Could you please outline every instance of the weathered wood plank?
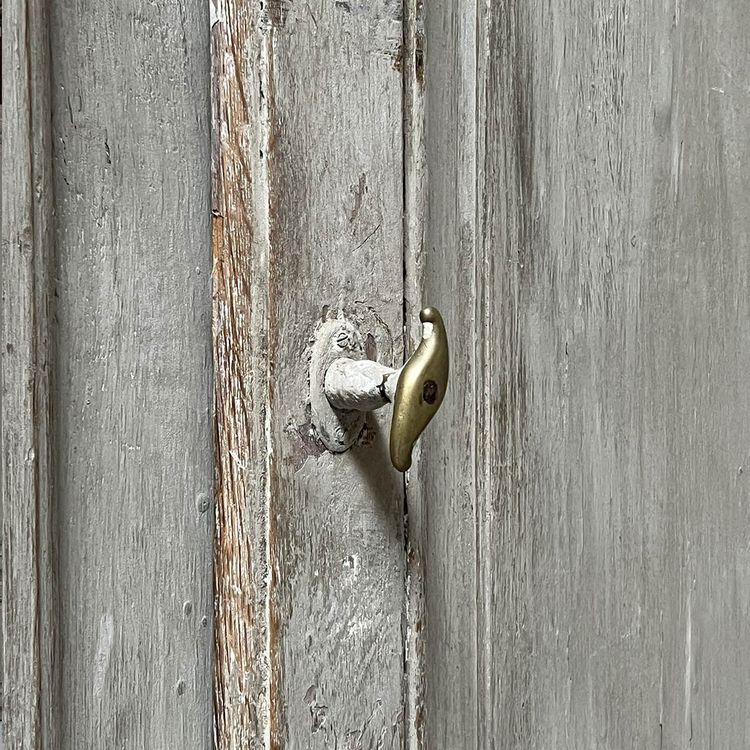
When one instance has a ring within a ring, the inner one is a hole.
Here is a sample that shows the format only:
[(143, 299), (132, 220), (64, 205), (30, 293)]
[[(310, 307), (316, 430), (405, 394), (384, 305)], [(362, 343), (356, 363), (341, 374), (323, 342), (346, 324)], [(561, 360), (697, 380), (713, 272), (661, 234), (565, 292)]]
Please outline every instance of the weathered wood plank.
[[(477, 9), (455, 2), (426, 4), (425, 102), (426, 132), (423, 151), (427, 171), (425, 244), (418, 271), (421, 277), (412, 305), (435, 304), (443, 313), (449, 338), (451, 362), (450, 384), (440, 412), (420, 439), (420, 452), (408, 486), (410, 540), (415, 551), (414, 564), (422, 566), (424, 581), (424, 623), (415, 622), (423, 637), (425, 697), (418, 728), (421, 748), (477, 748), (477, 609), (476, 526), (477, 448), (476, 342), (475, 275), (481, 272), (475, 261), (476, 230), (475, 226), (478, 125), (475, 121), (476, 101)], [(425, 186), (415, 183), (414, 191), (425, 190)]]
[[(217, 584), (226, 594), (218, 610), (217, 644), (222, 672), (217, 675), (220, 730), (224, 747), (283, 747), (400, 746), (403, 735), (403, 644), (401, 632), (404, 609), (403, 481), (390, 467), (386, 445), (387, 415), (372, 419), (360, 445), (339, 457), (325, 452), (313, 437), (307, 411), (309, 346), (320, 321), (343, 313), (358, 324), (373, 356), (389, 366), (402, 360), (403, 295), (401, 7), (390, 3), (316, 2), (297, 5), (275, 1), (256, 13), (229, 3), (220, 5), (219, 23), (225, 24), (220, 43), (221, 198), (217, 210), (224, 227), (218, 241), (223, 265), (217, 280), (216, 350), (219, 354), (219, 461), (225, 476), (219, 487), (220, 544), (217, 553)], [(232, 249), (227, 226), (241, 227), (238, 241)], [(241, 373), (246, 388), (239, 392), (235, 374)]]
[(743, 3), (729, 1), (689, 10), (650, 2), (579, 4), (552, 18), (539, 3), (492, 9), (486, 83), (484, 255), (489, 261), (487, 335), (497, 356), (485, 361), (485, 391), (489, 396), (486, 463), (500, 467), (487, 490), (487, 556), (481, 564), (491, 584), (482, 590), (484, 665), (493, 667), (482, 696), (487, 737), (534, 747), (647, 745), (746, 746), (748, 739), (747, 608), (750, 580), (742, 558), (750, 523), (740, 469), (750, 434), (750, 400), (743, 380), (750, 361), (744, 344), (750, 331), (747, 255), (748, 110), (734, 99), (747, 89), (748, 12)]
[(77, 1), (52, 3), (51, 29), (56, 223), (54, 365), (51, 389), (60, 639), (60, 747), (207, 748), (212, 745), (211, 696), (212, 553), (211, 336), (210, 184), (209, 9), (197, 0), (169, 4)]
[(267, 748), (270, 730), (269, 679), (268, 555), (269, 533), (268, 467), (270, 444), (267, 433), (269, 387), (268, 366), (268, 194), (266, 160), (269, 133), (267, 100), (269, 39), (263, 32), (263, 18), (259, 4), (217, 2), (212, 21), (213, 125), (213, 173), (214, 345), (217, 484), (216, 488), (217, 518), (215, 557), (216, 624), (215, 631), (215, 715), (218, 748)]
[(2, 735), (6, 747), (19, 749), (57, 746), (53, 665), (56, 649), (52, 587), (51, 502), (49, 420), (49, 267), (51, 259), (51, 215), (49, 43), (47, 5), (35, 0), (5, 0), (2, 19), (2, 97), (3, 107), (2, 158), (2, 267), (1, 271), (2, 297), (2, 434), (2, 616), (3, 652)]
[[(385, 364), (396, 365), (402, 358), (402, 307), (392, 302), (402, 298), (401, 78), (396, 64), (401, 42), (400, 8), (382, 1), (351, 6), (324, 4), (312, 9), (315, 18), (288, 18), (287, 35), (275, 50), (273, 102), (284, 115), (274, 135), (271, 192), (274, 205), (272, 249), (277, 265), (272, 293), (276, 319), (271, 355), (275, 360), (276, 440), (272, 480), (285, 502), (272, 517), (272, 532), (279, 543), (272, 548), (272, 609), (277, 682), (272, 742), (276, 746), (336, 747), (343, 742), (362, 746), (399, 747), (402, 733), (403, 649), (401, 634), (404, 578), (402, 479), (390, 466), (387, 448), (388, 413), (373, 419), (363, 445), (343, 456), (305, 456), (304, 393), (308, 376), (298, 366), (315, 319), (339, 309), (358, 322), (376, 357)], [(287, 431), (289, 416), (299, 415), (299, 435)], [(313, 86), (303, 80), (308, 69), (316, 74)], [(320, 280), (305, 290), (308, 277)], [(315, 90), (328, 92), (322, 103)]]
[[(434, 303), (423, 298), (427, 202), (427, 179), (425, 151), (425, 9), (422, 0), (404, 0), (404, 34), (402, 67), (404, 92), (403, 134), (404, 150), (404, 283), (405, 340), (409, 345), (407, 354), (414, 351), (421, 339), (422, 329), (418, 314), (422, 307)], [(420, 459), (422, 441), (418, 441), (413, 451), (413, 465), (406, 479), (406, 602), (404, 642), (405, 651), (405, 697), (404, 701), (405, 745), (413, 750), (424, 747), (425, 729), (426, 652), (425, 625), (425, 550), (426, 510)], [(439, 419), (432, 429), (439, 429)]]
[[(3, 618), (2, 613), (3, 591), (3, 561), (4, 553), (2, 550), (3, 507), (4, 503), (0, 503), (0, 643), (3, 643)], [(4, 747), (4, 732), (2, 726), (2, 711), (3, 699), (0, 697), (0, 750)], [(3, 685), (3, 664), (2, 649), (0, 649), (0, 696), (2, 695)], [(0, 372), (0, 437), (2, 434), (2, 375)], [(2, 102), (0, 93), (0, 156), (2, 153)], [(2, 50), (2, 4), (0, 1), (0, 50)], [(3, 174), (0, 168), (0, 193), (2, 192)], [(2, 243), (2, 225), (0, 219), (0, 243)], [(0, 264), (0, 284), (2, 284), (2, 267)], [(2, 449), (0, 446), (0, 456), (3, 456)], [(2, 208), (0, 204), (0, 216), (2, 212)], [(0, 476), (2, 476), (2, 468), (0, 468)], [(0, 92), (3, 90), (0, 86)]]
[[(750, 310), (748, 279), (750, 112), (747, 106), (750, 11), (742, 1), (726, 0), (707, 6), (652, 2), (565, 3), (551, 12), (547, 4), (506, 1), (480, 8), (477, 60), (476, 292), (480, 314), (476, 329), (477, 507), (461, 510), (453, 526), (477, 513), (478, 623), (465, 637), (476, 641), (478, 665), (467, 659), (453, 676), (453, 685), (477, 681), (478, 720), (466, 704), (456, 722), (479, 735), (464, 747), (747, 747), (750, 736), (749, 619), (747, 446), (750, 442), (750, 396), (746, 383)], [(454, 615), (427, 599), (428, 652), (445, 666), (441, 652), (455, 644), (443, 635)], [(446, 569), (465, 564), (463, 546), (439, 547), (443, 535), (428, 538), (427, 558), (443, 555)], [(461, 267), (466, 255), (440, 262), (426, 257), (427, 288)], [(449, 707), (449, 698), (428, 682), (427, 727)], [(440, 160), (437, 150), (428, 165), (431, 179), (452, 173), (456, 157)], [(444, 466), (429, 462), (435, 484), (442, 487)], [(431, 92), (428, 24), (428, 97), (444, 98), (443, 88)], [(467, 434), (464, 427), (446, 442), (453, 447)], [(443, 111), (450, 128), (462, 115)]]
[(390, 465), (387, 448), (388, 413), (374, 417), (362, 445), (339, 457), (310, 448), (305, 415), (306, 386), (305, 353), (315, 321), (341, 312), (357, 322), (375, 357), (391, 366), (402, 359), (402, 305), (392, 303), (403, 298), (401, 88), (399, 61), (402, 37), (401, 8), (388, 2), (339, 4), (322, 2), (304, 6), (269, 5), (274, 37), (270, 97), (272, 104), (269, 176), (271, 282), (269, 355), (273, 380), (271, 434), (274, 441), (271, 463), (271, 569), (272, 747), (400, 746), (403, 730), (403, 649), (401, 632), (404, 596), (403, 481)]

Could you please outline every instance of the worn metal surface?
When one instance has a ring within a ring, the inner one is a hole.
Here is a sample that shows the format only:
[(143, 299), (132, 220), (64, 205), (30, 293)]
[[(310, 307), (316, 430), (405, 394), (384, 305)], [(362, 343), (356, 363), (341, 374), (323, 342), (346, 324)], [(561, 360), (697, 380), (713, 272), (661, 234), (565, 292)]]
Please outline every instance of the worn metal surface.
[(389, 466), (385, 417), (371, 416), (358, 446), (340, 456), (324, 451), (313, 435), (307, 404), (310, 345), (320, 324), (342, 312), (359, 326), (368, 356), (395, 367), (402, 359), (402, 81), (399, 69), (402, 32), (401, 7), (388, 2), (291, 4), (276, 0), (261, 6), (221, 2), (215, 8), (214, 41), (216, 162), (214, 247), (216, 276), (217, 430), (219, 470), (217, 580), (217, 721), (221, 747), (399, 747), (403, 733), (403, 650), (401, 633), (404, 597), (403, 482)]
[(418, 347), (408, 358), (399, 376), (394, 399), (390, 435), (390, 455), (393, 466), (404, 473), (412, 465), (412, 451), (415, 443), (440, 408), (448, 384), (449, 366), (449, 348), (443, 320), (436, 308), (428, 307), (420, 311), (420, 319), (423, 324), (423, 337)]
[[(4, 2), (3, 65), (3, 371), (4, 724), (8, 748), (152, 747), (211, 747), (212, 515), (210, 304), (208, 11), (190, 0), (181, 4)], [(50, 9), (50, 40), (43, 17)]]
[(465, 393), (449, 392), (441, 416), (452, 424), (450, 441), (425, 433), (420, 470), (425, 478), (427, 653), (426, 747), (537, 748), (668, 747), (746, 747), (750, 739), (750, 695), (748, 538), (750, 519), (747, 462), (750, 442), (748, 238), (749, 234), (750, 8), (738, 0), (723, 0), (710, 6), (643, 2), (567, 3), (553, 10), (541, 2), (480, 5), (478, 23), (456, 3), (428, 9), (428, 85), (429, 246), (424, 262), (426, 295), (444, 294), (461, 301), (443, 311), (450, 334), (462, 334), (452, 382), (474, 383)]

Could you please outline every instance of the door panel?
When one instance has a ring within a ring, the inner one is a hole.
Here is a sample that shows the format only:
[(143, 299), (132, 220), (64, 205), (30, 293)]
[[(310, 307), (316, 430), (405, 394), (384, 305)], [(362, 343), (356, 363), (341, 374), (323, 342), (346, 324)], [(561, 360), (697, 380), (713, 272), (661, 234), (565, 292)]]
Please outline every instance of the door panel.
[[(473, 338), (473, 353), (453, 359), (452, 387), (471, 391), (467, 404), (447, 403), (448, 412), (424, 441), (420, 471), (426, 475), (428, 514), (453, 514), (443, 526), (426, 528), (425, 567), (441, 578), (427, 589), (427, 747), (443, 747), (444, 737), (464, 731), (478, 747), (745, 747), (748, 743), (748, 608), (750, 585), (745, 553), (750, 523), (746, 480), (750, 439), (748, 251), (748, 59), (750, 16), (744, 3), (726, 0), (710, 7), (652, 3), (587, 3), (551, 9), (540, 3), (501, 2), (480, 9), (477, 44), (449, 57), (461, 10), (428, 9), (427, 96), (443, 97), (429, 86), (449, 76), (459, 102), (464, 64), (477, 71), (475, 114), (428, 102), (429, 239), (423, 295), (431, 300), (476, 283), (465, 304), (476, 312), (475, 326), (464, 330), (448, 315), (456, 352), (464, 334)], [(460, 189), (448, 210), (443, 184), (472, 169), (476, 187), (468, 252), (455, 253), (456, 238), (442, 227), (443, 216), (462, 216), (465, 198)], [(440, 138), (451, 128), (470, 137), (475, 123), (474, 157), (441, 149)], [(455, 601), (476, 596), (476, 628), (467, 610), (465, 644), (457, 647)], [(475, 683), (478, 711), (455, 712), (454, 685), (469, 695)], [(476, 526), (476, 550), (470, 540), (446, 545), (447, 529)], [(476, 439), (473, 463), (456, 445)], [(449, 419), (459, 407), (465, 416), (459, 429)], [(441, 677), (449, 664), (456, 670), (451, 683)]]
[(210, 118), (207, 10), (193, 0), (177, 4), (10, 1), (3, 6), (3, 80), (4, 94), (3, 173), (3, 451), (4, 665), (3, 726), (7, 748), (211, 747), (212, 520), (210, 205)]
[(0, 218), (2, 233), (2, 258), (0, 267), (2, 344), (0, 348), (2, 389), (1, 433), (2, 512), (2, 718), (0, 747), (33, 747), (58, 740), (53, 716), (54, 678), (52, 667), (54, 610), (50, 591), (52, 582), (50, 553), (51, 525), (49, 390), (49, 342), (48, 287), (52, 211), (50, 161), (50, 97), (47, 17), (39, 4), (6, 3), (2, 19), (2, 208)]
[(323, 321), (343, 316), (358, 325), (369, 355), (390, 366), (401, 361), (403, 352), (402, 85), (399, 58), (402, 33), (401, 5), (390, 3), (273, 2), (263, 6), (218, 4), (214, 29), (215, 107), (218, 137), (214, 245), (217, 292), (215, 312), (219, 480), (216, 579), (218, 598), (217, 647), (217, 721), (222, 747), (400, 747), (403, 735), (404, 498), (402, 477), (389, 466), (386, 415), (373, 416), (355, 449), (333, 456), (317, 442), (310, 421), (308, 366), (311, 346)]

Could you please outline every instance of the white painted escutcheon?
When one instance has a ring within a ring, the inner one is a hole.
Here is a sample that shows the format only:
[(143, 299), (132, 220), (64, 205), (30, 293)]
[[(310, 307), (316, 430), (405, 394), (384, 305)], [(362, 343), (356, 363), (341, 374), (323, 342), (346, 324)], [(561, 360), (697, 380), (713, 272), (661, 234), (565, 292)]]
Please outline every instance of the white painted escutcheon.
[(310, 366), (310, 400), (312, 424), (320, 440), (329, 451), (336, 453), (344, 452), (352, 446), (363, 429), (365, 422), (365, 412), (355, 410), (337, 410), (332, 407), (325, 393), (325, 378), (327, 370), (334, 361), (341, 358), (360, 360), (365, 359), (363, 339), (355, 326), (344, 318), (325, 321), (317, 331), (315, 341), (313, 345)]

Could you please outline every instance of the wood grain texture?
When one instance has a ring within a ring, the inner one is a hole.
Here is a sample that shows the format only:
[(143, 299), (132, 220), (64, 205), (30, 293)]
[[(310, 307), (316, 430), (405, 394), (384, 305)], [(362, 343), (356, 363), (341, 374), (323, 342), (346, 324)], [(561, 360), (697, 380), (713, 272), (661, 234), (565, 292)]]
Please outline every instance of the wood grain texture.
[[(474, 66), (477, 78), (475, 113), (429, 103), (445, 97), (439, 73), (458, 19), (437, 8), (428, 13), (428, 128), (476, 129), (474, 252), (444, 255), (430, 242), (424, 287), (458, 288), (452, 277), (476, 274), (474, 351), (453, 359), (453, 382), (475, 382), (470, 404), (445, 403), (452, 419), (464, 419), (447, 442), (453, 452), (467, 437), (468, 414), (476, 421), (476, 494), (448, 504), (456, 513), (427, 537), (425, 559), (443, 561), (442, 597), (472, 585), (459, 571), (472, 569), (471, 544), (444, 544), (449, 528), (476, 525), (476, 599), (476, 627), (467, 617), (465, 661), (453, 661), (457, 643), (449, 636), (456, 612), (427, 591), (427, 728), (451, 715), (448, 731), (471, 738), (462, 747), (500, 748), (745, 747), (750, 739), (748, 638), (750, 594), (747, 553), (750, 513), (747, 472), (750, 432), (748, 279), (750, 112), (747, 107), (750, 10), (737, 0), (704, 5), (652, 2), (564, 3), (555, 7), (508, 0), (479, 8)], [(435, 152), (429, 159), (431, 206), (441, 206), (438, 182), (466, 172), (462, 156)], [(436, 487), (459, 487), (472, 465), (449, 453), (444, 462), (433, 460), (423, 469)], [(470, 698), (475, 683), (476, 703), (464, 700), (462, 713), (451, 713), (457, 685)], [(455, 664), (450, 684), (436, 677)], [(460, 213), (462, 190), (447, 210)], [(436, 738), (431, 747), (457, 746)]]
[[(422, 0), (405, 0), (402, 67), (403, 79), (404, 211), (403, 215), (404, 237), (404, 289), (403, 296), (405, 341), (408, 347), (407, 355), (418, 347), (423, 332), (418, 313), (424, 305), (436, 304), (443, 310), (443, 301), (423, 299), (424, 261), (426, 255), (427, 165), (425, 143), (425, 9)], [(406, 511), (405, 535), (406, 553), (406, 586), (404, 642), (405, 654), (405, 746), (413, 750), (424, 747), (425, 723), (426, 656), (425, 621), (425, 502), (420, 460), (422, 440), (414, 445), (412, 469), (405, 477)], [(440, 429), (436, 420), (433, 429)]]
[(215, 719), (218, 748), (267, 748), (270, 729), (269, 682), (268, 550), (269, 534), (268, 468), (270, 445), (267, 434), (269, 386), (268, 367), (268, 197), (266, 158), (268, 147), (268, 107), (266, 98), (269, 43), (262, 31), (262, 17), (258, 4), (223, 2), (214, 4), (212, 23), (213, 157), (213, 216), (214, 296), (213, 325), (215, 381), (216, 505), (215, 581), (216, 601), (215, 658)]
[[(3, 592), (3, 559), (4, 555), (2, 537), (3, 512), (2, 508), (4, 503), (0, 503), (0, 644), (3, 644), (3, 618), (2, 612)], [(0, 750), (4, 749), (4, 734), (2, 726), (2, 711), (3, 699), (0, 698)], [(2, 88), (0, 84), (0, 156), (2, 153)], [(0, 371), (0, 442), (2, 439), (2, 375)], [(3, 694), (3, 662), (2, 649), (0, 649), (0, 697)], [(2, 4), (0, 1), (0, 52), (2, 48)], [(3, 233), (1, 216), (3, 211), (0, 204), (0, 247), (1, 247)], [(2, 193), (2, 187), (4, 176), (0, 168), (0, 202)], [(2, 266), (0, 266), (0, 286), (2, 283)], [(0, 466), (0, 482), (2, 482), (2, 470)], [(3, 456), (2, 447), (0, 447), (0, 456)], [(0, 328), (2, 325), (2, 318), (0, 314)]]
[(322, 3), (303, 6), (271, 5), (273, 32), (272, 124), (269, 175), (271, 284), (269, 357), (272, 376), (271, 463), (271, 567), (272, 747), (399, 747), (403, 730), (403, 648), (401, 634), (404, 601), (403, 486), (401, 476), (390, 467), (387, 445), (388, 413), (373, 417), (361, 445), (340, 457), (309, 448), (305, 412), (307, 373), (301, 367), (315, 321), (340, 312), (357, 322), (373, 357), (391, 367), (402, 359), (402, 308), (392, 302), (403, 298), (401, 80), (397, 62), (402, 38), (401, 7), (388, 2)]
[(419, 748), (477, 748), (477, 600), (476, 531), (478, 410), (482, 406), (476, 390), (475, 355), (477, 318), (475, 286), (479, 269), (475, 260), (477, 191), (476, 56), (476, 10), (456, 2), (426, 4), (426, 30), (424, 116), (426, 130), (422, 157), (426, 162), (426, 185), (414, 184), (415, 192), (422, 188), (426, 195), (426, 223), (422, 255), (413, 304), (435, 304), (444, 316), (449, 341), (451, 364), (450, 383), (440, 412), (420, 440), (420, 453), (408, 485), (410, 542), (418, 553), (423, 573), (424, 615), (415, 624), (422, 634), (424, 700), (419, 727)]
[(51, 35), (55, 214), (54, 307), (54, 363), (51, 390), (59, 628), (59, 742), (50, 747), (203, 748), (211, 747), (212, 535), (211, 357), (209, 30), (208, 8), (196, 0), (168, 4), (77, 1), (52, 3)]
[(50, 101), (47, 4), (33, 0), (6, 0), (3, 10), (2, 81), (3, 120), (2, 143), (2, 347), (2, 428), (0, 441), (2, 454), (2, 615), (3, 653), (2, 745), (19, 749), (56, 746), (54, 659), (56, 650), (52, 568), (49, 395), (49, 278), (51, 251)]
[(358, 447), (340, 456), (324, 452), (313, 433), (307, 408), (310, 344), (321, 321), (342, 314), (358, 325), (371, 356), (392, 367), (402, 360), (403, 295), (401, 7), (388, 2), (315, 2), (296, 5), (276, 0), (256, 9), (224, 2), (218, 6), (214, 69), (222, 80), (217, 91), (217, 198), (215, 345), (217, 364), (217, 441), (221, 476), (218, 489), (219, 543), (217, 549), (217, 711), (221, 747), (399, 747), (403, 736), (403, 640), (404, 588), (403, 481), (389, 466), (386, 415), (371, 419)]
[[(3, 559), (4, 555), (2, 537), (3, 512), (2, 508), (4, 503), (0, 503), (0, 644), (3, 644), (3, 618), (2, 612), (3, 592)], [(3, 699), (0, 697), (0, 750), (4, 749), (4, 733), (2, 725), (2, 711)], [(0, 696), (2, 696), (4, 675), (2, 649), (0, 649)], [(2, 439), (2, 375), (0, 371), (0, 442)], [(0, 93), (0, 156), (2, 153), (2, 93)], [(0, 2), (0, 50), (2, 50), (2, 6)], [(4, 176), (0, 168), (0, 200), (1, 202), (2, 187)], [(3, 232), (1, 217), (0, 220), (0, 248), (2, 241)], [(0, 266), (0, 286), (2, 283), (2, 266)], [(0, 482), (2, 482), (2, 470), (0, 466)], [(2, 447), (0, 447), (0, 456), (3, 456)], [(2, 325), (2, 316), (0, 316), (0, 328)], [(2, 213), (2, 208), (0, 204), (0, 217)]]

